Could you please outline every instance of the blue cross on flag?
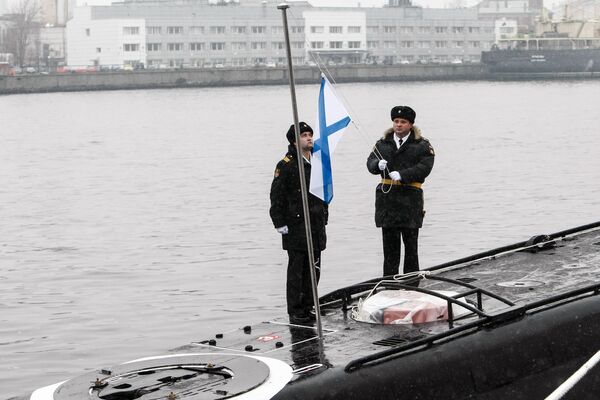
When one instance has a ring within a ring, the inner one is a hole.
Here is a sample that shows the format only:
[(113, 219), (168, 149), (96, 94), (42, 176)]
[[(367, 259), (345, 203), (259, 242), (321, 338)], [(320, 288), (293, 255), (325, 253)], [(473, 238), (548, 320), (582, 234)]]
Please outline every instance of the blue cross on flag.
[(321, 199), (329, 204), (333, 197), (332, 160), (332, 155), (341, 137), (351, 120), (344, 106), (338, 99), (330, 83), (325, 76), (322, 76), (319, 96), (316, 128), (313, 135), (314, 145), (312, 153), (310, 185), (310, 193)]

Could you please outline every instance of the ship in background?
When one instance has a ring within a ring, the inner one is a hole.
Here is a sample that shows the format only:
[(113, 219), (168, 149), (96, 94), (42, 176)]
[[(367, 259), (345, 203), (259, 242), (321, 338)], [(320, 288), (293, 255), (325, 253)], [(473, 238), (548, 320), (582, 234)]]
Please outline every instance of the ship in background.
[[(570, 6), (565, 6), (564, 13), (560, 21), (551, 21), (548, 15), (542, 15), (541, 20), (536, 23), (533, 35), (503, 35), (498, 38), (495, 45), (488, 51), (483, 51), (481, 61), (489, 67), (490, 72), (495, 73), (589, 73), (600, 72), (600, 22), (595, 18), (585, 19), (584, 15), (572, 12)], [(502, 30), (503, 21), (496, 21)]]

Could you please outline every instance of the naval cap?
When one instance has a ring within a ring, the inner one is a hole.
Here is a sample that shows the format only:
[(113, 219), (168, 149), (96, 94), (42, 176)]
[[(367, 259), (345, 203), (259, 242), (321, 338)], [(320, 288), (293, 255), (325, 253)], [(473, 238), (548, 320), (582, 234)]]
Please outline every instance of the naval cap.
[[(286, 134), (286, 136), (290, 144), (296, 143), (295, 142), (295, 128), (293, 123), (288, 130)], [(314, 133), (312, 128), (306, 123), (301, 121), (302, 122), (299, 122), (300, 133), (307, 132), (309, 132)]]
[(399, 118), (404, 119), (408, 121), (413, 125), (416, 117), (416, 113), (411, 107), (407, 106), (396, 106), (391, 109), (391, 119), (392, 121), (397, 118)]

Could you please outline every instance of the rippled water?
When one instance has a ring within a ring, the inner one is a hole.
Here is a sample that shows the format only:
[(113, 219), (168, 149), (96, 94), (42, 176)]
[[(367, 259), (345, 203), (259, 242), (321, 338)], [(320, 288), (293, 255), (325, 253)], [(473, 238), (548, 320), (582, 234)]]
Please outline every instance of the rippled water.
[[(289, 90), (285, 86), (230, 88), (45, 94), (0, 97), (0, 399), (10, 398), (87, 371), (142, 356), (155, 355), (172, 347), (284, 313), (285, 254), (268, 217), (268, 193), (274, 165), (285, 154), (285, 132), (291, 121)], [(436, 150), (436, 165), (425, 186), (427, 215), (421, 234), (421, 263), (424, 268), (493, 247), (600, 220), (600, 112), (600, 81), (577, 82), (499, 83), (488, 82), (345, 84), (338, 88), (350, 105), (362, 129), (350, 128), (335, 153), (335, 196), (331, 209), (328, 249), (324, 252), (321, 293), (381, 274), (382, 254), (379, 231), (373, 224), (375, 178), (363, 165), (376, 139), (389, 124), (389, 109), (396, 104), (411, 104), (417, 111), (417, 122)], [(301, 119), (314, 120), (318, 84), (297, 88)]]

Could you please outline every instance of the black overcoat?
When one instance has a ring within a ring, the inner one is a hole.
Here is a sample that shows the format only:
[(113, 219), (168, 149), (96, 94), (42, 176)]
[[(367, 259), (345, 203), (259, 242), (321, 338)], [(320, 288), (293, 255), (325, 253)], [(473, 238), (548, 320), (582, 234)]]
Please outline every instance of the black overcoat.
[[(290, 145), (286, 155), (277, 165), (275, 171), (270, 193), (270, 216), (276, 229), (288, 225), (289, 233), (282, 236), (282, 246), (284, 250), (290, 250), (307, 251), (304, 218), (298, 165), (295, 146)], [(308, 200), (314, 251), (323, 251), (326, 247), (326, 231), (325, 227), (328, 221), (328, 205), (320, 199), (309, 193)], [(304, 160), (304, 166), (307, 188), (310, 184), (310, 174), (311, 168), (310, 163)]]
[[(376, 189), (375, 212), (375, 222), (377, 227), (392, 228), (418, 228), (422, 227), (424, 212), (423, 190), (410, 184), (422, 184), (433, 168), (435, 154), (430, 142), (421, 136), (421, 131), (414, 125), (408, 139), (398, 150), (393, 137), (393, 130), (389, 129), (377, 143), (367, 160), (367, 168), (372, 174), (379, 175), (384, 179), (389, 179), (388, 172), (397, 171), (401, 174), (402, 185), (392, 185), (384, 183), (379, 183)], [(388, 161), (386, 171), (380, 171), (378, 165), (380, 158)]]

